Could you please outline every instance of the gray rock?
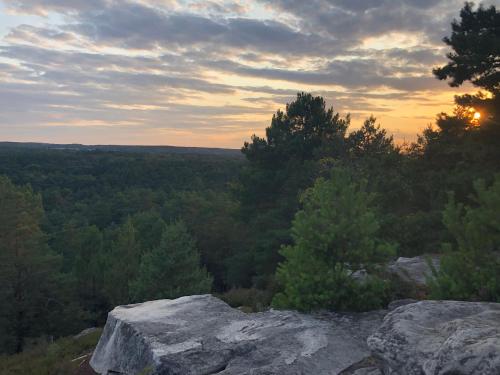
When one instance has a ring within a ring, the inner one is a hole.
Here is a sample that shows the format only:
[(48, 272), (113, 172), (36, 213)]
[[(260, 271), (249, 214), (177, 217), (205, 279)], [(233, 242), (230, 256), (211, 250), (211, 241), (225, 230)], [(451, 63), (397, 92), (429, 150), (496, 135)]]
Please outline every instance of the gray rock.
[[(400, 257), (394, 262), (390, 263), (387, 267), (388, 270), (396, 275), (404, 281), (419, 286), (425, 286), (427, 282), (427, 277), (432, 275), (431, 269), (427, 261), (428, 256), (419, 256), (411, 258)], [(433, 266), (438, 270), (440, 263), (438, 256), (431, 256), (430, 259)]]
[(384, 374), (413, 375), (474, 375), (500, 375), (500, 304), (447, 301), (423, 301), (402, 306), (387, 314), (381, 327), (367, 340), (373, 355), (383, 362)]
[(379, 368), (374, 367), (370, 367), (368, 368), (362, 368), (357, 370), (352, 374), (355, 375), (383, 375)]
[(407, 305), (413, 303), (418, 302), (417, 300), (407, 298), (409, 299), (403, 299), (392, 301), (389, 303), (387, 307), (389, 311), (395, 310), (397, 308), (401, 306)]
[(310, 315), (287, 311), (269, 311), (261, 313), (247, 314), (232, 308), (220, 300), (210, 295), (184, 297), (174, 300), (162, 300), (117, 307), (110, 313), (102, 335), (90, 363), (94, 370), (101, 374), (112, 372), (123, 374), (136, 374), (148, 369), (150, 374), (187, 375), (217, 374), (222, 375), (264, 375), (335, 374), (370, 355), (365, 339), (381, 324), (385, 311), (346, 315), (330, 313)]
[(374, 358), (370, 356), (350, 366), (342, 371), (339, 375), (383, 375), (380, 363)]
[(355, 280), (359, 282), (363, 282), (367, 281), (369, 276), (368, 272), (364, 269), (362, 269), (356, 271), (351, 274), (351, 277)]

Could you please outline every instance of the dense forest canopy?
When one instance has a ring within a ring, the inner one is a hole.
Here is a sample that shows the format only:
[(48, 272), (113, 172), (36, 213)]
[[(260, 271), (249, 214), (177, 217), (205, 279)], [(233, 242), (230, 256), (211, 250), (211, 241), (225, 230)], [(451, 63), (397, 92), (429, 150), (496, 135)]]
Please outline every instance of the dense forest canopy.
[[(428, 293), (433, 298), (500, 301), (500, 196), (499, 13), (495, 7), (485, 8), (466, 4), (445, 43), (452, 48), (447, 66), (433, 69), (437, 79), (447, 79), (453, 87), (469, 80), (482, 91), (457, 98), (454, 114), (439, 113), (435, 126), (426, 129), (414, 144), (398, 145), (373, 117), (367, 119), (360, 129), (350, 129), (350, 116), (341, 116), (320, 97), (303, 92), (274, 115), (264, 137), (253, 136), (242, 148), (244, 159), (230, 153), (206, 154), (113, 150), (59, 150), (9, 145), (0, 146), (0, 273), (2, 303), (0, 307), (0, 353), (20, 352), (32, 338), (62, 336), (89, 326), (102, 325), (109, 310), (115, 305), (206, 292), (219, 293), (231, 303), (249, 305), (256, 309), (269, 305), (306, 310), (319, 308), (362, 310), (381, 307), (394, 297), (405, 295), (398, 283), (383, 274), (381, 265), (395, 257), (441, 253), (443, 266), (434, 275)], [(353, 276), (359, 270), (369, 271), (370, 277), (362, 282)]]

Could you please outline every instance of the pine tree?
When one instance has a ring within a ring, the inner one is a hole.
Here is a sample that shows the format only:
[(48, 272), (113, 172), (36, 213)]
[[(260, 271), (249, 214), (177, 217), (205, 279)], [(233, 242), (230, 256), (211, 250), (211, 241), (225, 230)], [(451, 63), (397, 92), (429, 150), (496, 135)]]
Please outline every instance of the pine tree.
[(113, 306), (130, 303), (131, 299), (131, 295), (129, 285), (137, 277), (142, 251), (139, 243), (137, 239), (137, 233), (130, 216), (112, 235), (109, 253), (106, 257), (106, 261), (108, 270), (106, 284), (106, 292), (110, 302)]
[(263, 287), (270, 283), (280, 258), (278, 251), (280, 245), (290, 243), (289, 228), (294, 215), (298, 208), (298, 193), (312, 184), (317, 174), (319, 167), (318, 162), (325, 157), (339, 158), (346, 153), (345, 135), (350, 122), (350, 116), (343, 117), (327, 106), (324, 98), (306, 93), (298, 93), (295, 100), (287, 104), (285, 111), (277, 110), (263, 138), (254, 135), (250, 142), (245, 142), (242, 151), (248, 162), (241, 172), (236, 190), (240, 203), (241, 215), (251, 233), (249, 246), (253, 256), (246, 262), (255, 268), (254, 284), (259, 287)]
[(469, 133), (479, 126), (482, 134), (478, 134), (488, 143), (493, 140), (493, 147), (498, 149), (498, 139), (500, 139), (500, 26), (500, 11), (493, 5), (486, 7), (479, 5), (475, 10), (474, 3), (466, 2), (460, 13), (460, 20), (453, 20), (452, 25), (452, 34), (442, 40), (453, 50), (446, 55), (449, 61), (446, 65), (433, 70), (434, 75), (441, 80), (449, 79), (450, 86), (457, 87), (468, 81), (486, 92), (481, 91), (474, 95), (467, 94), (455, 97), (457, 108), (454, 116), (440, 115), (437, 123), (441, 130), (447, 133), (462, 135)]
[(47, 330), (47, 321), (54, 310), (59, 310), (63, 303), (56, 298), (58, 290), (58, 275), (59, 259), (51, 253), (47, 245), (46, 240), (40, 228), (40, 223), (44, 214), (40, 195), (34, 193), (29, 186), (17, 187), (6, 177), (0, 177), (0, 286), (0, 338), (0, 352), (19, 352), (23, 349), (26, 337), (36, 337)]
[(456, 88), (469, 79), (474, 85), (485, 89), (493, 93), (498, 94), (500, 90), (499, 58), (500, 54), (500, 33), (499, 29), (500, 13), (493, 5), (487, 8), (481, 5), (475, 10), (472, 2), (466, 2), (460, 13), (460, 21), (454, 20), (452, 24), (452, 33), (450, 37), (446, 37), (442, 40), (453, 49), (447, 55), (449, 62), (444, 66), (433, 70), (437, 78), (443, 80), (451, 78), (450, 85)]
[(461, 203), (456, 203), (452, 194), (443, 214), (443, 221), (453, 238), (454, 242), (443, 244), (446, 255), (442, 258), (440, 270), (431, 281), (432, 297), (442, 299), (479, 300), (500, 302), (500, 175), (497, 175), (493, 184), (487, 188), (483, 180), (476, 181), (474, 185), (475, 193), (472, 198), (473, 204), (466, 206)]
[(142, 259), (137, 280), (131, 284), (131, 288), (136, 301), (167, 298), (175, 298), (185, 295), (197, 294), (211, 292), (212, 278), (204, 268), (200, 267), (200, 256), (196, 248), (194, 239), (190, 236), (184, 223), (179, 221), (167, 226), (162, 236), (160, 245), (150, 253), (146, 253)]
[[(107, 307), (103, 289), (104, 289), (104, 276), (106, 272), (105, 258), (103, 252), (103, 239), (102, 234), (96, 226), (85, 226), (77, 230), (74, 234), (74, 238), (71, 244), (75, 247), (71, 250), (75, 253), (75, 262), (73, 272), (76, 279), (77, 289), (81, 305), (86, 310), (92, 313), (94, 319), (99, 312)], [(94, 324), (98, 323), (94, 320)]]
[(142, 250), (145, 251), (150, 251), (159, 245), (163, 231), (166, 225), (160, 214), (154, 211), (144, 211), (136, 214), (131, 218), (133, 225), (136, 230), (136, 238), (139, 243)]
[(359, 283), (355, 277), (355, 271), (362, 269), (370, 270), (375, 263), (382, 261), (394, 251), (392, 246), (378, 239), (379, 224), (372, 208), (373, 195), (366, 192), (362, 184), (355, 183), (346, 171), (336, 168), (329, 180), (321, 178), (303, 196), (303, 209), (296, 214), (292, 227), (293, 244), (282, 248), (281, 252), (286, 260), (278, 267), (277, 276), (285, 290), (276, 296), (273, 302), (275, 306), (308, 310), (321, 308), (362, 310), (381, 306), (385, 286), (374, 277)]

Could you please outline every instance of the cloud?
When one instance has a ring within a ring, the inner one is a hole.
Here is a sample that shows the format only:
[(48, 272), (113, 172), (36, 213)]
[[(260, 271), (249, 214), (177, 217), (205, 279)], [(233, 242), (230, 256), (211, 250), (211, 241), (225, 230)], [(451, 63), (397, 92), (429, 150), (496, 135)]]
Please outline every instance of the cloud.
[(448, 31), (450, 22), (454, 17), (458, 17), (458, 13), (464, 2), (460, 0), (311, 0), (306, 2), (298, 0), (259, 0), (270, 9), (275, 8), (295, 18), (303, 30), (309, 32), (316, 32), (344, 42), (353, 43), (358, 42), (365, 38), (387, 34), (392, 32), (405, 33), (419, 33), (433, 44), (439, 44)]
[[(371, 59), (361, 60), (335, 60), (328, 63), (324, 68), (317, 70), (293, 70), (270, 68), (256, 68), (233, 62), (229, 60), (206, 61), (205, 65), (210, 68), (246, 76), (262, 78), (271, 80), (288, 81), (306, 85), (323, 86), (341, 86), (351, 89), (367, 88), (374, 89), (385, 87), (403, 91), (416, 91), (438, 89), (443, 84), (433, 78), (428, 71), (420, 71), (421, 75), (417, 76), (397, 76), (400, 72), (409, 70), (408, 66), (396, 67), (387, 65), (382, 61)], [(417, 68), (411, 72), (420, 72)]]
[[(227, 140), (242, 142), (244, 135), (263, 130), (275, 110), (294, 98), (297, 91), (310, 91), (323, 96), (340, 112), (352, 112), (360, 122), (363, 116), (373, 113), (387, 118), (392, 127), (401, 132), (409, 132), (394, 125), (397, 121), (409, 122), (397, 111), (407, 105), (414, 122), (421, 116), (434, 116), (433, 107), (451, 100), (453, 93), (445, 84), (432, 77), (431, 68), (444, 62), (445, 49), (440, 39), (449, 32), (449, 24), (462, 5), (462, 0), (259, 0), (251, 2), (234, 0), (212, 0), (204, 2), (173, 0), (3, 0), (12, 18), (20, 17), (18, 25), (10, 28), (0, 45), (0, 123), (0, 137), (14, 135), (16, 127), (23, 128), (23, 133), (41, 134), (37, 127), (82, 128), (107, 128), (136, 136), (141, 132), (153, 137), (168, 133), (177, 138), (182, 134), (224, 134)], [(19, 13), (28, 13), (36, 17), (15, 16)]]
[(210, 82), (206, 80), (179, 73), (185, 73), (185, 69), (181, 66), (179, 70), (175, 71), (163, 60), (150, 58), (138, 58), (110, 55), (69, 52), (58, 52), (32, 46), (10, 46), (0, 48), (0, 57), (6, 57), (10, 59), (20, 59), (23, 69), (19, 69), (13, 76), (13, 78), (28, 80), (34, 83), (50, 83), (60, 87), (66, 87), (72, 90), (82, 90), (87, 87), (99, 87), (102, 92), (109, 90), (113, 91), (119, 88), (130, 91), (137, 90), (151, 90), (152, 92), (165, 88), (175, 91), (176, 89), (211, 93), (231, 93), (235, 90), (231, 86)]
[(319, 36), (308, 35), (294, 30), (282, 23), (274, 21), (243, 18), (212, 19), (207, 16), (203, 16), (183, 12), (179, 13), (168, 13), (159, 9), (135, 3), (121, 2), (112, 4), (98, 10), (80, 13), (74, 24), (67, 25), (67, 29), (85, 36), (96, 43), (108, 45), (117, 45), (125, 48), (148, 49), (159, 47), (190, 48), (209, 45), (213, 49), (233, 49), (288, 54), (327, 53), (329, 48), (327, 41)]
[(86, 10), (90, 10), (103, 7), (107, 1), (105, 0), (3, 0), (7, 7), (12, 10), (25, 13), (41, 15), (46, 15), (47, 13), (52, 11), (65, 13)]

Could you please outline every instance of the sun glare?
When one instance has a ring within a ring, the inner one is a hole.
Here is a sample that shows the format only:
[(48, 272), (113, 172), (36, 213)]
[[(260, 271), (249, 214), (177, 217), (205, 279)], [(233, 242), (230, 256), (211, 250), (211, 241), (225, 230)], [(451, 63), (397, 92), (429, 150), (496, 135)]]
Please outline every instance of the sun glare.
[(467, 109), (470, 114), (470, 120), (471, 124), (477, 126), (479, 125), (479, 121), (481, 118), (481, 113), (476, 110), (475, 108), (471, 107)]

